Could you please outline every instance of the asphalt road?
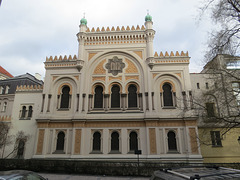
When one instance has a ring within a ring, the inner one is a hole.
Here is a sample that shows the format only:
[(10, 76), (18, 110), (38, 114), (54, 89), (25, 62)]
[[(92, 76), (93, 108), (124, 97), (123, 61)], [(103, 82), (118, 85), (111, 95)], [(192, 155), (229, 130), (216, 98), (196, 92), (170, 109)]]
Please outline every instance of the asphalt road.
[(79, 175), (59, 174), (40, 173), (38, 173), (42, 176), (46, 178), (48, 178), (48, 180), (79, 180), (149, 180), (150, 177), (135, 177), (123, 176), (119, 177), (113, 176), (97, 176)]

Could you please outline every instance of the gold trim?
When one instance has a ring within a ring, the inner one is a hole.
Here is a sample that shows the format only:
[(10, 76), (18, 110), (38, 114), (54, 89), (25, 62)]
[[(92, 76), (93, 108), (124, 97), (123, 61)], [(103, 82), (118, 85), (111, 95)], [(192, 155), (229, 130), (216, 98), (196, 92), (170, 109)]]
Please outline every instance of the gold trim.
[(75, 145), (73, 146), (75, 146), (74, 150), (74, 154), (80, 154), (81, 144), (81, 129), (76, 129), (75, 134)]
[(126, 81), (130, 79), (137, 80), (139, 80), (139, 76), (125, 76), (125, 79)]
[(127, 70), (126, 68), (125, 73), (138, 73), (138, 70), (134, 63), (128, 59), (125, 59), (128, 65)]
[(88, 61), (92, 59), (91, 58), (97, 54), (98, 53), (89, 53), (88, 57)]
[(109, 79), (109, 81), (116, 80), (121, 80), (122, 82), (122, 76), (116, 77), (114, 77), (110, 76)]
[(40, 129), (39, 131), (38, 138), (37, 150), (36, 154), (39, 155), (41, 155), (43, 150), (43, 146), (44, 138), (45, 130), (44, 129)]
[(154, 78), (160, 73), (153, 73), (153, 78)]
[(103, 76), (99, 77), (92, 77), (92, 81), (94, 82), (95, 81), (105, 81), (105, 77), (101, 77)]
[(165, 83), (169, 83), (172, 87), (172, 91), (175, 92), (176, 92), (175, 84), (171, 81), (169, 80), (165, 80), (161, 82), (160, 87), (160, 92), (163, 93), (163, 89), (162, 88)]
[(107, 59), (103, 60), (98, 64), (93, 73), (94, 74), (106, 74), (106, 71), (103, 66), (106, 61), (106, 60)]
[(143, 59), (142, 52), (143, 51), (133, 51), (134, 53), (138, 55), (141, 59)]
[(149, 135), (150, 149), (150, 154), (157, 154), (156, 141), (156, 133), (155, 128), (149, 128)]
[(72, 85), (69, 83), (64, 83), (60, 85), (58, 89), (58, 94), (59, 96), (62, 92), (63, 85), (64, 86), (69, 86), (70, 89), (69, 94), (72, 95)]

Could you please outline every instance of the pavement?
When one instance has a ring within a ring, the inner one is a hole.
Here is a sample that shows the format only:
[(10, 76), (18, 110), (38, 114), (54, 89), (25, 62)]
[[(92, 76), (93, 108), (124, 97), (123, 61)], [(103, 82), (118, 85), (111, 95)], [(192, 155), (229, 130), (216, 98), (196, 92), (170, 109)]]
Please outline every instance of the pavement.
[(79, 180), (148, 180), (151, 178), (149, 177), (139, 177), (121, 176), (104, 176), (106, 175), (98, 176), (87, 175), (65, 174), (60, 174), (42, 173), (38, 173), (45, 178), (48, 178), (48, 180)]

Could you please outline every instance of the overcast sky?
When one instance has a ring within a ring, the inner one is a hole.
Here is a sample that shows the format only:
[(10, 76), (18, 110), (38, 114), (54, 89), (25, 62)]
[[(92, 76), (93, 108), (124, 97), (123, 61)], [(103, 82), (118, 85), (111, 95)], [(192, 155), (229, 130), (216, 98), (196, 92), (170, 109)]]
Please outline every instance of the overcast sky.
[(45, 71), (43, 63), (47, 56), (72, 55), (77, 54), (78, 44), (76, 34), (78, 33), (80, 20), (85, 12), (89, 28), (95, 27), (120, 26), (143, 25), (145, 16), (148, 10), (153, 19), (153, 27), (156, 32), (154, 42), (154, 51), (161, 52), (180, 51), (189, 52), (190, 60), (190, 72), (199, 72), (202, 68), (203, 55), (206, 48), (207, 37), (211, 24), (206, 20), (199, 23), (197, 19), (201, 2), (200, 0), (2, 0), (2, 4), (0, 8), (0, 65), (10, 72), (13, 76), (24, 74), (28, 72), (32, 74), (39, 73), (44, 77)]

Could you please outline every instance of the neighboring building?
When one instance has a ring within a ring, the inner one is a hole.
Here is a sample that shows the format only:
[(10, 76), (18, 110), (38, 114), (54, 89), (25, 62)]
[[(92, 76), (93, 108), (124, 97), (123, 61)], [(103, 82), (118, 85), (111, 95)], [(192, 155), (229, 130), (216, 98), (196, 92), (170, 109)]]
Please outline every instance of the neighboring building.
[[(10, 123), (14, 124), (13, 113), (15, 108), (14, 107), (14, 103), (18, 102), (17, 101), (15, 97), (16, 93), (17, 86), (23, 86), (23, 88), (32, 87), (32, 88), (36, 88), (43, 85), (43, 81), (37, 79), (33, 76), (32, 75), (27, 73), (27, 74), (22, 75), (14, 77), (8, 79), (0, 80), (0, 122)], [(21, 111), (22, 111), (26, 112), (24, 118), (29, 117), (32, 113), (33, 109), (33, 105), (26, 106), (24, 103), (24, 100), (21, 100), (22, 107)], [(12, 132), (13, 130), (13, 134), (15, 134), (19, 131), (17, 126), (15, 130), (11, 127)], [(5, 151), (6, 155), (9, 151)], [(5, 150), (3, 148), (0, 152)], [(31, 103), (34, 98), (29, 101), (31, 101)]]
[(1, 66), (0, 67), (0, 80), (9, 79), (7, 78), (12, 78), (13, 76)]
[(198, 74), (191, 74), (191, 78), (193, 91), (194, 107), (199, 118), (198, 124), (199, 130), (199, 138), (201, 145), (201, 152), (205, 162), (219, 163), (240, 162), (240, 145), (237, 140), (240, 136), (240, 87), (240, 57), (236, 57), (228, 55), (217, 55), (213, 60), (206, 64), (202, 72)]
[[(153, 41), (155, 32), (152, 28), (152, 17), (148, 14), (145, 19), (145, 26), (108, 28), (98, 28), (89, 30), (86, 19), (81, 19), (80, 30), (77, 35), (79, 44), (78, 56), (51, 57), (47, 58), (45, 63), (46, 75), (43, 89), (18, 88), (15, 98), (12, 124), (15, 130), (22, 130), (31, 135), (31, 139), (25, 145), (23, 154), (24, 158), (63, 158), (100, 159), (136, 159), (135, 150), (142, 150), (141, 158), (175, 162), (201, 162), (202, 158), (198, 141), (197, 118), (193, 113), (191, 101), (192, 97), (192, 90), (189, 71), (189, 58), (188, 53), (162, 53), (158, 54), (153, 52)], [(29, 121), (20, 119), (24, 104), (34, 107), (32, 117)]]

